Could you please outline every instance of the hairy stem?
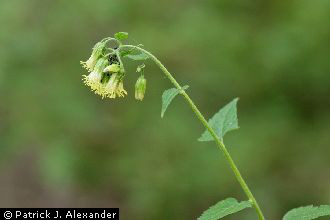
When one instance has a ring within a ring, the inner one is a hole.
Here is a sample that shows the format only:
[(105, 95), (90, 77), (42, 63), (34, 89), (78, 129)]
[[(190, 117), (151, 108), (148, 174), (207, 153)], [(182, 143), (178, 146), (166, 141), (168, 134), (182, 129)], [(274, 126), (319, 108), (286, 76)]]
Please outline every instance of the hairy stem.
[(184, 98), (188, 103), (197, 117), (199, 119), (215, 140), (218, 147), (223, 153), (232, 170), (234, 173), (237, 180), (240, 184), (246, 195), (249, 199), (255, 209), (260, 220), (266, 220), (256, 200), (244, 179), (224, 144), (219, 138), (214, 131), (210, 126), (202, 114), (188, 95), (182, 88), (180, 85), (170, 73), (166, 68), (154, 55), (147, 51), (139, 47), (131, 45), (123, 45), (118, 49), (125, 48), (135, 49), (144, 53), (150, 57), (158, 66), (164, 73), (169, 80), (173, 83), (176, 88), (180, 90), (180, 94), (182, 94)]

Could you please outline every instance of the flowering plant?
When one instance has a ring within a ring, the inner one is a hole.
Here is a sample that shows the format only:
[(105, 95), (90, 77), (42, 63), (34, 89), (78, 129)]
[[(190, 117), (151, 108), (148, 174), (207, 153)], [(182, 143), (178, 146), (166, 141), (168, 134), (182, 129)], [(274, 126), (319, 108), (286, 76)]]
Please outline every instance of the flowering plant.
[[(149, 59), (154, 61), (175, 87), (164, 91), (162, 98), (162, 106), (161, 117), (163, 117), (166, 110), (173, 99), (179, 94), (181, 94), (206, 129), (198, 140), (201, 141), (214, 141), (218, 147), (223, 153), (225, 158), (228, 163), (241, 187), (249, 200), (239, 202), (233, 198), (228, 198), (219, 202), (204, 212), (198, 219), (201, 220), (216, 220), (247, 208), (253, 207), (259, 220), (264, 220), (265, 218), (258, 203), (241, 174), (237, 166), (226, 147), (223, 140), (225, 134), (231, 130), (238, 129), (237, 110), (237, 98), (222, 108), (208, 121), (205, 118), (185, 91), (189, 86), (181, 86), (161, 62), (152, 54), (140, 46), (122, 44), (128, 37), (127, 32), (118, 32), (112, 37), (105, 38), (96, 44), (93, 48), (90, 58), (86, 61), (81, 63), (89, 73), (88, 75), (83, 75), (83, 81), (90, 89), (103, 98), (110, 98), (123, 97), (128, 94), (124, 87), (123, 83), (125, 75), (125, 69), (121, 58), (126, 57), (138, 61), (142, 61)], [(310, 206), (301, 207), (291, 210), (284, 215), (283, 220), (308, 220), (330, 215), (330, 205), (322, 205), (318, 207)], [(140, 75), (137, 80), (135, 86), (135, 99), (142, 101), (146, 91), (146, 80), (144, 76), (144, 71), (145, 65), (143, 63), (137, 67), (137, 71)], [(109, 42), (114, 42), (118, 45), (114, 47), (107, 47)]]

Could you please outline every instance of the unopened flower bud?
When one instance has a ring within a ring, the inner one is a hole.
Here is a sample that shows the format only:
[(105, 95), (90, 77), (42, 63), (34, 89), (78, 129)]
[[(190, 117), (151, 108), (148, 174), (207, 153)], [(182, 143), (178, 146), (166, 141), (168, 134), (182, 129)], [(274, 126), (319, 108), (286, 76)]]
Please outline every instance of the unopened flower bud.
[(139, 65), (136, 70), (136, 72), (144, 74), (143, 73), (145, 67), (145, 64), (144, 63), (140, 65)]
[(135, 85), (135, 99), (142, 101), (143, 100), (146, 89), (146, 80), (142, 74), (138, 79)]

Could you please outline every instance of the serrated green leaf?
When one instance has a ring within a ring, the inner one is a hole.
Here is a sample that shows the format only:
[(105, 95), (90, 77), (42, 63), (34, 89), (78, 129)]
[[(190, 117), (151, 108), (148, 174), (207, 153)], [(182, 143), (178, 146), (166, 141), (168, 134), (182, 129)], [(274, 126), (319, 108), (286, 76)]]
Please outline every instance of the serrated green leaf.
[(308, 220), (315, 219), (319, 217), (326, 216), (330, 215), (330, 205), (325, 205), (317, 206), (309, 205), (311, 206), (307, 206), (293, 209), (286, 213), (284, 217), (283, 216), (283, 220)]
[(141, 60), (145, 60), (149, 58), (150, 57), (146, 54), (141, 52), (142, 53), (136, 54), (127, 54), (125, 57), (129, 58), (133, 60), (138, 60), (136, 61)]
[(200, 220), (217, 220), (231, 214), (235, 213), (244, 209), (252, 206), (251, 202), (247, 201), (238, 202), (236, 199), (232, 198), (228, 198), (219, 202), (202, 213), (202, 215), (197, 219)]
[[(220, 139), (223, 139), (224, 135), (228, 132), (235, 129), (238, 129), (237, 108), (237, 104), (238, 98), (235, 98), (234, 100), (229, 103), (217, 112), (208, 122), (208, 123), (212, 128)], [(198, 140), (201, 141), (210, 141), (214, 140), (210, 133), (206, 130), (201, 136)]]
[[(162, 104), (161, 117), (163, 117), (165, 112), (167, 108), (171, 102), (175, 97), (177, 95), (180, 93), (180, 90), (176, 88), (170, 88), (172, 89), (165, 90), (162, 95)], [(184, 90), (188, 89), (188, 87), (190, 86), (186, 85), (181, 88)]]
[(128, 38), (128, 33), (126, 32), (118, 32), (114, 34), (114, 36), (117, 40), (121, 41), (119, 40), (124, 40)]

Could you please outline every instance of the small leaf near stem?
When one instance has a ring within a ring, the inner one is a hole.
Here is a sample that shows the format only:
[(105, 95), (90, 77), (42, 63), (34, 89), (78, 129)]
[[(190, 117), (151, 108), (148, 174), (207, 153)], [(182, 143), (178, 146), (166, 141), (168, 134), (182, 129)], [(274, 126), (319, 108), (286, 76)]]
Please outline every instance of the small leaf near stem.
[[(172, 101), (175, 97), (176, 96), (180, 93), (180, 90), (176, 88), (170, 88), (172, 89), (165, 90), (162, 95), (162, 104), (161, 117), (162, 119), (167, 108)], [(186, 85), (182, 87), (182, 91), (183, 90), (189, 89), (187, 88), (190, 86)]]
[(127, 54), (125, 57), (129, 58), (133, 60), (139, 61), (140, 60), (145, 60), (149, 58), (145, 53), (141, 53), (137, 54)]
[(117, 40), (121, 41), (127, 39), (128, 37), (128, 33), (126, 32), (118, 32), (114, 34), (114, 36)]

